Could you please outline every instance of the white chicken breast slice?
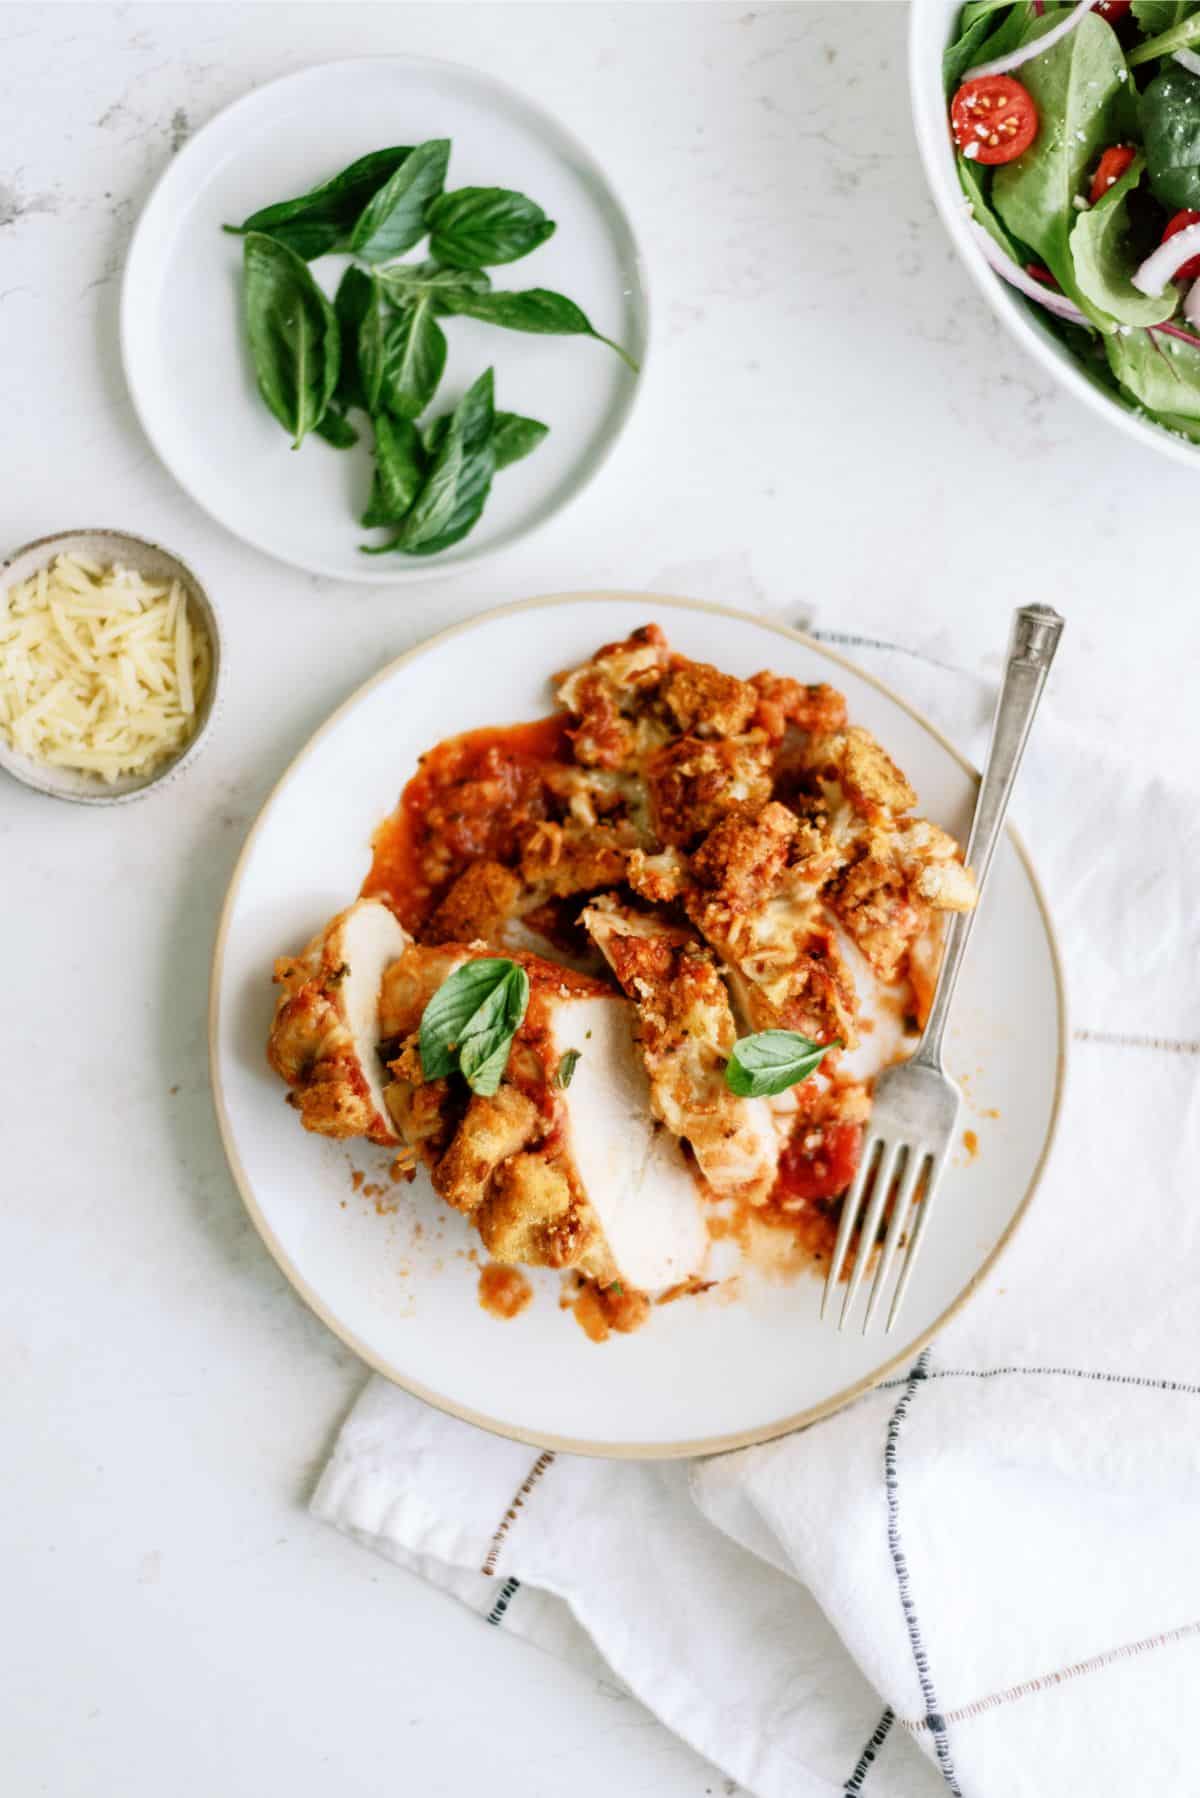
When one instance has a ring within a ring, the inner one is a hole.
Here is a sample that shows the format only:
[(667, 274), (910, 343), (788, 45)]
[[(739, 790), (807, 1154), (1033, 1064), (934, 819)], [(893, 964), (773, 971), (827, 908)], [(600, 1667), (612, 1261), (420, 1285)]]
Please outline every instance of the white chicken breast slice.
[(292, 1100), (306, 1129), (339, 1138), (364, 1135), (381, 1144), (398, 1142), (384, 1099), (384, 1076), (377, 1052), (380, 1041), (379, 999), (385, 972), (412, 941), (389, 908), (377, 899), (363, 899), (338, 914), (297, 956), (278, 959), (273, 976), (282, 989), (268, 1043), (269, 1063), (293, 1089)]
[(687, 1141), (713, 1195), (764, 1203), (774, 1183), (781, 1144), (766, 1100), (738, 1098), (726, 1085), (724, 1070), (737, 1035), (728, 995), (710, 950), (683, 931), (649, 914), (636, 912), (606, 896), (583, 912), (583, 923), (638, 1009), (637, 1041), (650, 1084), (650, 1101), (656, 1115), (676, 1137)]
[(648, 1079), (634, 1040), (635, 1012), (628, 1000), (615, 996), (553, 1001), (550, 1010), (550, 1034), (557, 1060), (573, 1051), (579, 1056), (561, 1100), (565, 1119), (565, 1150), (601, 1231), (617, 1279), (630, 1288), (654, 1293), (700, 1273), (708, 1248), (704, 1202), (677, 1140), (653, 1117)]

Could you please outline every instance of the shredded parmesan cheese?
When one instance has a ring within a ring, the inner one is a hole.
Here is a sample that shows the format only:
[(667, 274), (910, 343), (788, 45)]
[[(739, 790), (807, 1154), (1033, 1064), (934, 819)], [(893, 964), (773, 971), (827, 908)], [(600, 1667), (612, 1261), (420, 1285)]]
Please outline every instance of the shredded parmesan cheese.
[(0, 734), (14, 749), (46, 764), (92, 772), (111, 782), (122, 774), (148, 774), (182, 748), (193, 731), (211, 674), (211, 648), (178, 581), (149, 580), (122, 566), (102, 567), (83, 556), (63, 556), (25, 581), (0, 591)]

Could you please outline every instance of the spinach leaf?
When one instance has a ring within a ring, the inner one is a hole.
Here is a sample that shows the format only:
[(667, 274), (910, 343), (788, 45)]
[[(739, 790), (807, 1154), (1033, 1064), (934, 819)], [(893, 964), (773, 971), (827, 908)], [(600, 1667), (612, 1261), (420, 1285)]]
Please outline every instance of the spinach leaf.
[(1167, 413), (1154, 414), (1154, 421), (1164, 428), (1193, 442), (1200, 442), (1200, 420)]
[(504, 468), (532, 453), (549, 433), (549, 427), (539, 421), (508, 412), (496, 412), (492, 441), (497, 471)]
[(1196, 10), (1196, 0), (1133, 0), (1132, 13), (1142, 32), (1148, 37), (1157, 36), (1181, 23)]
[(273, 237), (251, 232), (244, 239), (243, 297), (247, 331), (260, 392), (269, 409), (292, 436), (294, 449), (321, 422), (337, 382), (340, 362), (340, 329), (332, 306), (312, 277), (303, 259)]
[(367, 408), (374, 414), (385, 408), (399, 418), (415, 419), (431, 400), (445, 368), (447, 349), (445, 336), (433, 313), (432, 303), (427, 296), (399, 309), (393, 308), (383, 285), (375, 279), (369, 308), (359, 328), (359, 367)]
[(431, 140), (415, 148), (387, 182), (369, 201), (353, 228), (349, 246), (354, 254), (370, 264), (384, 263), (404, 253), (427, 234), (425, 212), (430, 201), (443, 189), (450, 151), (450, 140)]
[(317, 435), (334, 447), (340, 449), (349, 449), (359, 441), (358, 431), (349, 421), (342, 410), (331, 400), (322, 418), (314, 428)]
[(391, 417), (385, 412), (373, 417), (376, 465), (369, 505), (361, 521), (365, 527), (396, 525), (406, 516), (421, 486), (425, 472), (426, 460), (416, 426), (410, 421)]
[[(1088, 306), (1076, 283), (1068, 239), (1077, 216), (1072, 202), (1085, 188), (1085, 176), (1105, 146), (1121, 140), (1121, 127), (1129, 104), (1122, 91), (1130, 85), (1120, 44), (1109, 26), (1095, 13), (1086, 13), (1074, 30), (1044, 53), (1021, 66), (1022, 79), (1037, 107), (1043, 125), (1031, 148), (1013, 162), (996, 169), (991, 201), (1007, 229), (1032, 248), (1056, 278), (1061, 288), (1087, 311)], [(1053, 21), (1042, 18), (1024, 40), (1043, 34)]]
[(428, 1002), (420, 1023), (419, 1046), (422, 1070), (427, 1080), (446, 1077), (458, 1070), (475, 1092), (490, 1096), (497, 1091), (506, 1066), (512, 1040), (524, 1017), (529, 1001), (529, 981), (524, 969), (507, 959), (487, 957), (468, 961), (454, 971)]
[(531, 252), (552, 235), (556, 227), (539, 206), (518, 192), (497, 188), (469, 187), (442, 194), (428, 207), (427, 216), (430, 229), (432, 254), (441, 264), (468, 269), (512, 262)]
[(340, 336), (340, 363), (338, 380), (334, 397), (342, 408), (356, 407), (366, 409), (366, 400), (359, 371), (359, 332), (362, 321), (371, 307), (372, 295), (371, 279), (357, 266), (351, 265), (344, 273), (334, 298), (334, 310), (339, 322)]
[(809, 1078), (830, 1048), (840, 1046), (836, 1043), (825, 1045), (814, 1042), (793, 1030), (768, 1030), (739, 1039), (725, 1067), (725, 1082), (730, 1091), (741, 1097), (758, 1097), (778, 1094)]
[(1200, 37), (1200, 15), (1192, 8), (1185, 17), (1174, 23), (1157, 35), (1140, 43), (1130, 52), (1128, 60), (1131, 68), (1158, 59), (1173, 55), (1175, 51), (1193, 45)]
[(344, 246), (362, 209), (411, 154), (408, 147), (395, 147), (375, 151), (357, 160), (324, 184), (297, 198), (272, 205), (250, 215), (241, 226), (224, 226), (225, 231), (235, 234), (257, 232), (274, 237), (307, 261)]
[(615, 350), (634, 373), (638, 372), (638, 364), (621, 346), (597, 332), (580, 308), (564, 296), (545, 289), (494, 292), (483, 294), (450, 289), (442, 295), (442, 304), (448, 312), (467, 316), (508, 329), (537, 334), (568, 334), (587, 335)]
[(990, 199), (988, 170), (959, 155), (956, 160), (960, 184), (970, 204), (972, 218), (987, 232), (1010, 259), (1022, 268), (1032, 259), (1007, 231), (995, 211)]
[(982, 4), (964, 7), (960, 22), (960, 36), (943, 54), (943, 78), (948, 96), (959, 86), (967, 69), (980, 63), (1008, 53), (1022, 42), (1024, 33), (1035, 15), (1032, 5), (1027, 0), (1008, 9), (1005, 17), (999, 24), (995, 15), (1007, 7), (1007, 0), (982, 0)]
[(1159, 202), (1172, 210), (1200, 208), (1200, 79), (1174, 64), (1151, 81), (1142, 95), (1142, 120), (1150, 186)]
[(408, 554), (432, 555), (465, 537), (478, 521), (487, 499), (495, 470), (493, 390), (493, 371), (489, 369), (475, 382), (455, 408), (426, 483), (405, 520), (394, 546)]
[(1070, 236), (1070, 248), (1078, 289), (1093, 308), (1118, 323), (1141, 326), (1157, 324), (1172, 316), (1179, 298), (1172, 282), (1162, 296), (1148, 297), (1133, 285), (1132, 277), (1142, 258), (1130, 253), (1128, 199), (1137, 186), (1146, 163), (1144, 156), (1138, 153), (1126, 171), (1090, 210), (1078, 215)]
[(1124, 389), (1142, 406), (1157, 414), (1172, 414), (1178, 419), (1200, 420), (1200, 348), (1165, 333), (1139, 330), (1128, 333), (1118, 333), (1104, 341), (1111, 368)]

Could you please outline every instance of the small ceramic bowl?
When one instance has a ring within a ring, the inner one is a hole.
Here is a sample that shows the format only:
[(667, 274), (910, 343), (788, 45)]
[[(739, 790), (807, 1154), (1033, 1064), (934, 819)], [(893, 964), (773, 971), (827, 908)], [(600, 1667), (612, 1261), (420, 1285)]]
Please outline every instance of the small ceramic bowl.
[(61, 554), (78, 554), (102, 565), (121, 564), (149, 578), (179, 581), (187, 595), (191, 616), (208, 635), (213, 663), (207, 690), (198, 708), (192, 734), (178, 752), (147, 775), (125, 774), (110, 782), (92, 773), (49, 766), (17, 751), (0, 737), (0, 767), (24, 784), (44, 794), (82, 804), (111, 805), (129, 803), (171, 780), (198, 756), (211, 731), (216, 714), (222, 661), (220, 625), (214, 606), (194, 573), (178, 557), (149, 541), (121, 531), (97, 529), (62, 532), (26, 544), (0, 564), (0, 591), (29, 578)]

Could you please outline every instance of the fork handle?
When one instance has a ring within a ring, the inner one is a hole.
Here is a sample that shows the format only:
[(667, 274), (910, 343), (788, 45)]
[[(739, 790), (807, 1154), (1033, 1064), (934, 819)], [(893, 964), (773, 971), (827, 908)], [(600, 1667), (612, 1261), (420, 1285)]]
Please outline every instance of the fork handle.
[(1000, 692), (966, 852), (966, 861), (975, 874), (978, 896), (975, 910), (954, 914), (948, 929), (945, 949), (931, 1010), (913, 1061), (941, 1070), (943, 1039), (958, 976), (1004, 823), (1015, 780), (1041, 696), (1064, 626), (1064, 619), (1050, 606), (1032, 605), (1016, 610), (1003, 683)]

